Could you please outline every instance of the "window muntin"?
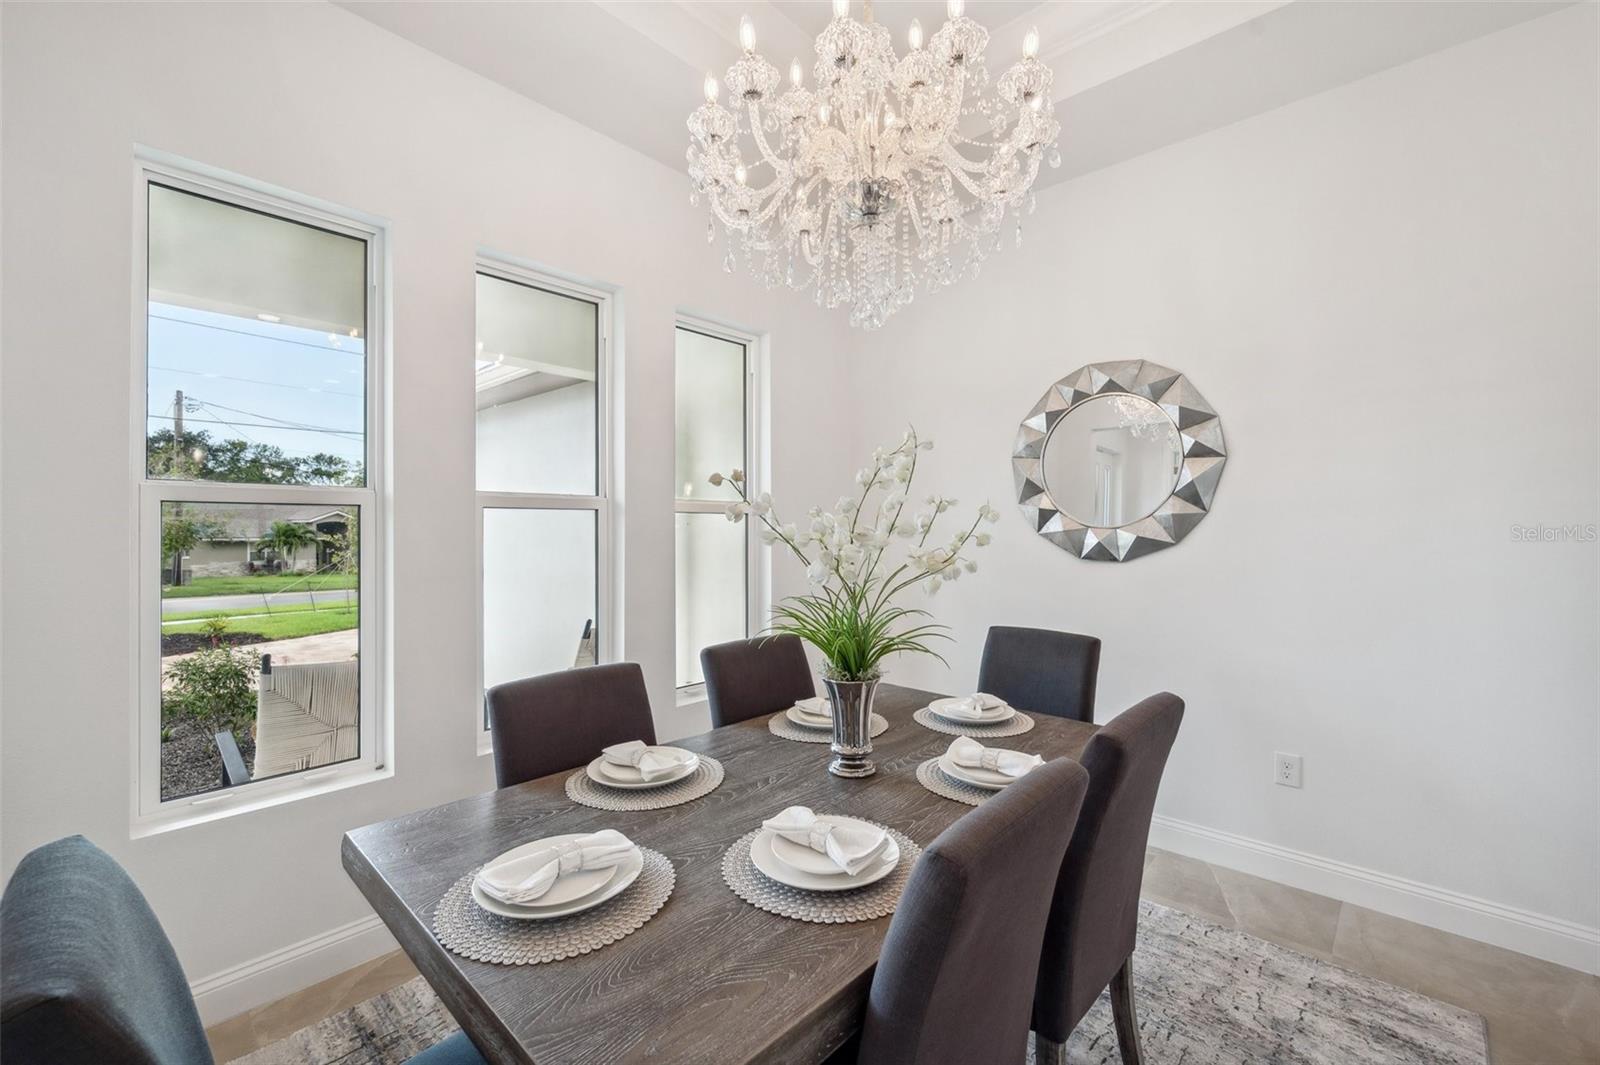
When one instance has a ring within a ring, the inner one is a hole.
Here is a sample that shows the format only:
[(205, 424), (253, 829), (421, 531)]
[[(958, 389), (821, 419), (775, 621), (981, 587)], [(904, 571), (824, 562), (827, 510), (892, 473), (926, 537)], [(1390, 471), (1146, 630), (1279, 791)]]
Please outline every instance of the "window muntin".
[[(135, 749), (135, 824), (155, 831), (209, 816), (193, 806), (227, 800), (230, 808), (252, 808), (356, 772), (381, 769), (379, 646), (381, 525), (376, 486), (381, 482), (382, 378), (376, 363), (382, 230), (237, 183), (147, 161), (142, 168), (145, 312), (136, 336), (143, 379), (140, 500), (140, 697)], [(263, 651), (272, 655), (272, 675), (264, 685), (259, 670)], [(262, 726), (267, 704), (287, 713)]]
[[(607, 615), (609, 579), (606, 388), (608, 296), (506, 263), (484, 260), (479, 263), (474, 377), (477, 400), (477, 471), (481, 567), (479, 633), (481, 687), (605, 660), (611, 637)], [(487, 730), (486, 710), (479, 724)]]
[(750, 629), (749, 523), (731, 524), (724, 517), (725, 506), (733, 497), (727, 486), (714, 487), (706, 480), (713, 471), (726, 474), (737, 467), (751, 475), (750, 450), (749, 338), (680, 325), (675, 334), (675, 472), (676, 684), (680, 689), (704, 682), (698, 655), (703, 647), (748, 636)]

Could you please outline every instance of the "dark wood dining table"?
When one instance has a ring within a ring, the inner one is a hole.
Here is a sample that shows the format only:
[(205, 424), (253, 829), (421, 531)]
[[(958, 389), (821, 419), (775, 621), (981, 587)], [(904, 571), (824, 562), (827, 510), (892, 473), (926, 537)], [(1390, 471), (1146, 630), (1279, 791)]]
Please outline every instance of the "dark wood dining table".
[[(928, 730), (911, 717), (936, 694), (883, 684), (875, 707), (891, 726), (873, 742), (878, 774), (854, 781), (827, 774), (828, 744), (791, 741), (769, 733), (765, 716), (673, 742), (722, 761), (726, 778), (715, 792), (686, 804), (649, 812), (609, 812), (574, 804), (563, 792), (568, 771), (357, 829), (342, 839), (343, 866), (451, 1013), (491, 1062), (566, 1063), (679, 1062), (688, 1063), (819, 1062), (859, 1029), (874, 968), (891, 918), (844, 924), (807, 924), (762, 911), (736, 897), (721, 877), (725, 849), (763, 819), (792, 804), (869, 819), (896, 828), (924, 846), (972, 807), (930, 793), (915, 780), (916, 766), (946, 748), (953, 737)], [(667, 856), (677, 869), (676, 888), (663, 909), (635, 933), (590, 954), (546, 964), (507, 966), (471, 961), (448, 952), (430, 931), (434, 909), (448, 888), (467, 871), (519, 844), (553, 834), (593, 831), (610, 827)], [(1035, 714), (1033, 731), (990, 743), (1056, 757), (1078, 757), (1096, 725)]]

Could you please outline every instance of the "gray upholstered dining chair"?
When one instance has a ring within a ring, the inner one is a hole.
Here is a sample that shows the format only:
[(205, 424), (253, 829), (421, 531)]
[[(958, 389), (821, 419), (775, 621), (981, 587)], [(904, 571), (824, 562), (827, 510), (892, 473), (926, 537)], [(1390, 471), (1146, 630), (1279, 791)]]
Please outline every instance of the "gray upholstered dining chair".
[(1111, 721), (1090, 739), (1079, 759), (1090, 778), (1089, 789), (1057, 883), (1043, 944), (1033, 1008), (1036, 1055), (1039, 1065), (1066, 1065), (1065, 1043), (1075, 1027), (1108, 985), (1119, 1047), (1125, 1065), (1141, 1062), (1131, 966), (1136, 939), (1143, 865), (1157, 791), (1183, 716), (1184, 702), (1172, 693), (1161, 693), (1145, 699)]
[[(0, 902), (0, 1060), (13, 1065), (209, 1065), (214, 1061), (185, 975), (168, 938), (138, 887), (113, 859), (80, 835), (45, 844), (22, 858)], [(458, 1033), (411, 1059), (408, 1065), (484, 1065), (484, 1060), (464, 1033)]]
[(1021, 710), (1089, 722), (1094, 721), (1094, 705), (1101, 641), (1095, 637), (1051, 630), (995, 625), (989, 629), (979, 670), (978, 691), (995, 695)]
[(492, 740), (497, 786), (503, 788), (588, 763), (606, 746), (635, 739), (654, 745), (657, 738), (641, 668), (636, 663), (618, 663), (571, 669), (493, 686), (485, 695)]
[(1057, 759), (1034, 770), (947, 828), (921, 855), (893, 917), (873, 976), (860, 1042), (853, 1059), (866, 1065), (970, 1065), (975, 1062), (1022, 1062), (1026, 1049), (1039, 946), (1055, 885), (1088, 783), (1087, 772), (1071, 760)]
[(816, 696), (815, 685), (801, 640), (794, 635), (781, 634), (723, 643), (702, 649), (700, 656), (713, 727), (720, 727), (789, 708), (800, 700)]

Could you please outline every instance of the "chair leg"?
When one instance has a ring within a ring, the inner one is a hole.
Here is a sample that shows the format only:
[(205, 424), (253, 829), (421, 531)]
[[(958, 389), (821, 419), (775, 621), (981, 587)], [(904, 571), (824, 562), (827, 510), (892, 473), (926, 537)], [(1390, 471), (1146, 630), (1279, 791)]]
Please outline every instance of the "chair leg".
[(1110, 986), (1110, 994), (1114, 1023), (1123, 1065), (1141, 1065), (1142, 1059), (1138, 1036), (1138, 1025), (1130, 956), (1112, 978)]
[(1062, 1042), (1056, 1042), (1035, 1031), (1034, 1036), (1036, 1065), (1067, 1065), (1066, 1043)]

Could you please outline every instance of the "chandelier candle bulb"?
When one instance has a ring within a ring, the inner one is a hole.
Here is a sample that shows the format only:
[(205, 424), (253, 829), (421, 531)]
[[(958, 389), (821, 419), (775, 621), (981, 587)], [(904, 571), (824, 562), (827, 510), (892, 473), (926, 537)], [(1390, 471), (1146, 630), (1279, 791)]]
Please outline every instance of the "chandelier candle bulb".
[(708, 73), (703, 82), (703, 93), (707, 104), (716, 105), (719, 95), (719, 85), (717, 79), (712, 75)]
[(909, 45), (912, 50), (920, 50), (923, 46), (923, 31), (920, 20), (914, 18), (911, 22), (908, 32), (908, 41)]
[(963, 15), (964, 11), (964, 0), (948, 0), (947, 5), (947, 17), (952, 20), (960, 19)]
[(756, 38), (753, 24), (747, 16), (741, 16), (739, 28), (739, 39), (741, 46), (746, 53), (754, 53)]
[(848, 17), (849, 13), (849, 0), (833, 0), (832, 8), (835, 19)]
[(803, 70), (797, 58), (791, 60), (789, 71), (791, 83), (794, 89), (801, 89), (803, 82)]
[(1037, 58), (1039, 47), (1039, 35), (1036, 27), (1030, 27), (1023, 38), (1022, 53), (1025, 58), (1032, 59)]

